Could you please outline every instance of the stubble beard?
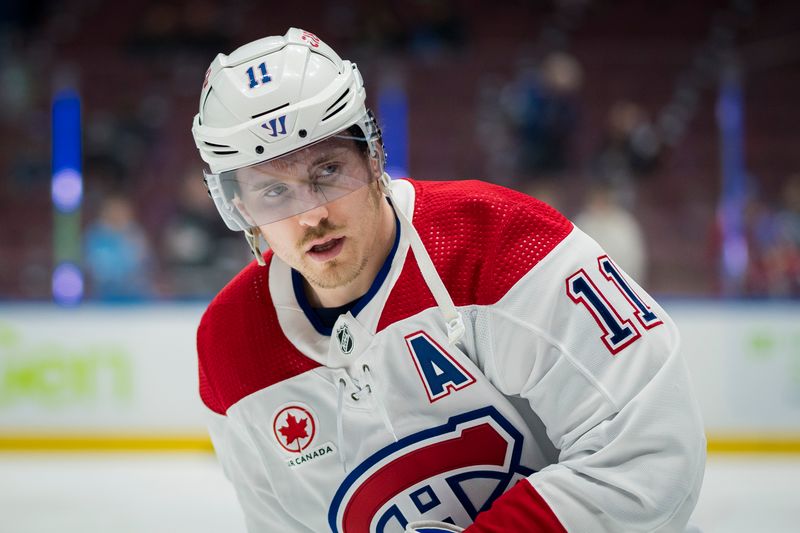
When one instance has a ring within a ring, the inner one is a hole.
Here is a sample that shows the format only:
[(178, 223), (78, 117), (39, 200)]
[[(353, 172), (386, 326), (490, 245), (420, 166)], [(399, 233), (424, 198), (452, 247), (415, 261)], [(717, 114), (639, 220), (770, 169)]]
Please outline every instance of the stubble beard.
[(348, 269), (343, 266), (336, 258), (324, 264), (322, 272), (306, 272), (302, 274), (308, 282), (317, 288), (324, 289), (333, 289), (345, 286), (352, 282), (359, 277), (366, 267), (369, 261), (369, 256), (365, 255), (360, 262)]
[[(307, 268), (301, 273), (308, 283), (319, 289), (333, 289), (345, 286), (351, 283), (361, 275), (368, 265), (375, 243), (373, 242), (372, 248), (368, 249), (359, 262), (352, 265), (348, 268), (337, 257), (323, 264), (320, 271), (316, 271), (311, 262), (306, 258), (302, 258)], [(382, 193), (377, 189), (377, 182), (369, 192), (368, 197), (374, 221), (378, 223), (380, 216), (380, 202), (383, 197)], [(339, 226), (332, 229), (341, 229)]]

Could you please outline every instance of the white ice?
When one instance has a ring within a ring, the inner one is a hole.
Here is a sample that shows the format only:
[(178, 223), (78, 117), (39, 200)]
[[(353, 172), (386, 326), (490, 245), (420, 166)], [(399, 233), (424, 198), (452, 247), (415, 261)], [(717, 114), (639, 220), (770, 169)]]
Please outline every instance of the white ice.
[[(0, 458), (0, 533), (170, 533), (181, 532), (204, 533), (244, 533), (244, 523), (233, 492), (212, 454), (31, 454), (1, 453)], [(716, 455), (709, 458), (704, 486), (693, 521), (704, 533), (796, 533), (800, 527), (800, 456)]]

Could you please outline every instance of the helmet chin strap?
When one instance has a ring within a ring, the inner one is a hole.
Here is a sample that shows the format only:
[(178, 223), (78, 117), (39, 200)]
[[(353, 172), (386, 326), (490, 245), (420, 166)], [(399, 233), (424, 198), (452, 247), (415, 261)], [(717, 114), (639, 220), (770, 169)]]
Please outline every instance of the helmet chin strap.
[(462, 317), (438, 274), (432, 261), (426, 249), (414, 227), (399, 207), (393, 196), (391, 179), (385, 171), (380, 178), (380, 185), (383, 192), (391, 201), (392, 206), (400, 222), (402, 229), (409, 239), (411, 247), (417, 260), (422, 276), (431, 292), (447, 325), (449, 343), (453, 345), (465, 334), (465, 326)]
[(260, 232), (254, 228), (248, 228), (243, 230), (247, 242), (259, 266), (266, 266), (260, 246)]

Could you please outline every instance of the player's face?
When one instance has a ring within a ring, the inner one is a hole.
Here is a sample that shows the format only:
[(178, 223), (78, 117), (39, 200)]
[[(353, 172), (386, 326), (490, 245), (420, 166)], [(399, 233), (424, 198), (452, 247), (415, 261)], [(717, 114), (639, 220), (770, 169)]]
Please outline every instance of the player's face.
[(320, 167), (335, 168), (346, 175), (362, 179), (366, 185), (337, 199), (291, 217), (258, 227), (275, 254), (290, 266), (299, 271), (314, 289), (335, 289), (348, 286), (368, 274), (370, 265), (383, 260), (380, 253), (386, 246), (384, 233), (378, 230), (385, 219), (385, 209), (391, 209), (383, 199), (365, 158), (352, 141), (344, 140), (312, 146), (287, 157), (276, 163), (275, 172), (282, 172), (287, 180), (306, 181), (310, 178), (309, 174)]

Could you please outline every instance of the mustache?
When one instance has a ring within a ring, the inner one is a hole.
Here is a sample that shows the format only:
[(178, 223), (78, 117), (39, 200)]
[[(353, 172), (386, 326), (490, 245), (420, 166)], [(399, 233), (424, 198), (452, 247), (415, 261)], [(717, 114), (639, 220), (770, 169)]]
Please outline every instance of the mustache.
[(341, 229), (342, 227), (333, 224), (326, 219), (323, 219), (317, 226), (307, 229), (305, 233), (298, 243), (298, 247), (303, 248), (313, 240), (323, 238), (332, 233)]

